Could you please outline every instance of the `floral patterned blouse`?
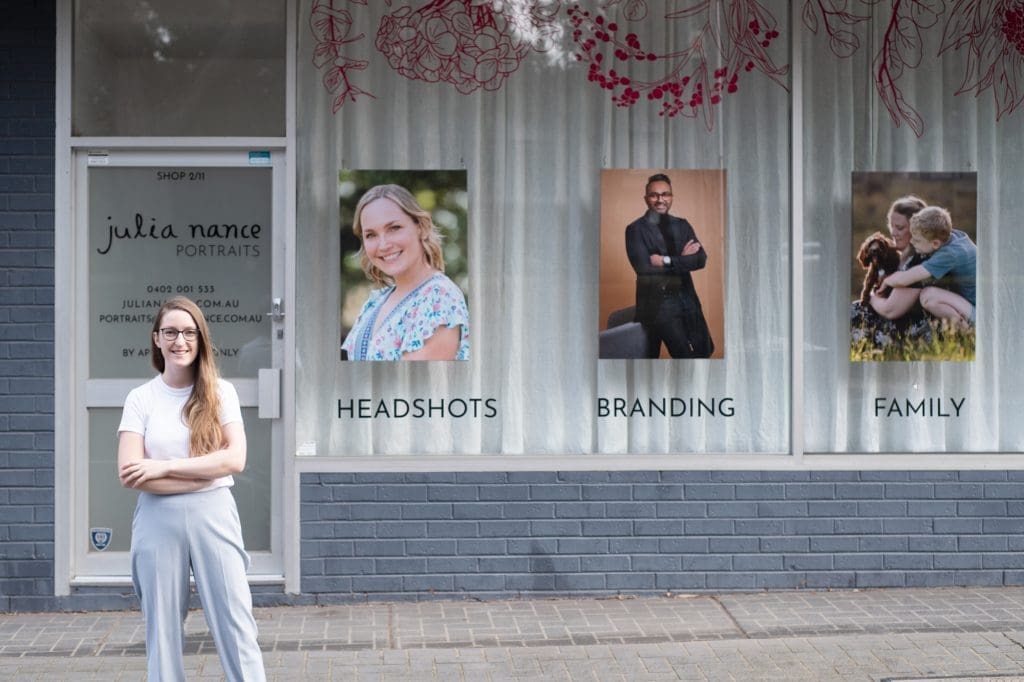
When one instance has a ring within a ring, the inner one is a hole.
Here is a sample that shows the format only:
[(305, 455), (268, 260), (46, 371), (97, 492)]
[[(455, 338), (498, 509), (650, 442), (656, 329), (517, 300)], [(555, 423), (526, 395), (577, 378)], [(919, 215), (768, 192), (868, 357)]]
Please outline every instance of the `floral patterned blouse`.
[(469, 360), (469, 329), (468, 310), (463, 293), (453, 281), (441, 273), (436, 273), (411, 292), (393, 308), (374, 333), (377, 318), (382, 306), (394, 290), (393, 286), (372, 291), (342, 346), (351, 360), (401, 361), (403, 354), (420, 350), (438, 327), (444, 326), (449, 328), (459, 326), (461, 331), (459, 346), (455, 360)]

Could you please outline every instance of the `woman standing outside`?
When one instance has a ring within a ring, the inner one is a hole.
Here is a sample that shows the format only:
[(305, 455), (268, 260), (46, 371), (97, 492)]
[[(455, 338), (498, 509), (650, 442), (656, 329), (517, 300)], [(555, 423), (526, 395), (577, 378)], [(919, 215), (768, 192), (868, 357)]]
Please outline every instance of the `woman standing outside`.
[(167, 299), (156, 315), (151, 336), (152, 364), (160, 374), (128, 394), (119, 428), (118, 465), (121, 485), (140, 491), (132, 525), (131, 558), (133, 583), (145, 618), (148, 679), (153, 680), (184, 680), (183, 629), (189, 601), (189, 573), (191, 569), (227, 680), (264, 681), (265, 676), (246, 574), (248, 563), (235, 501), (229, 490), (233, 475), (245, 469), (246, 441), (237, 393), (231, 384), (219, 378), (207, 324), (198, 306), (185, 297)]
[(464, 294), (454, 282), (444, 274), (444, 262), (439, 235), (429, 212), (423, 209), (408, 190), (398, 184), (372, 186), (360, 199), (354, 211), (353, 231), (361, 242), (360, 255), (363, 269), (369, 279), (380, 288), (372, 291), (342, 345), (349, 360), (469, 360), (469, 319)]

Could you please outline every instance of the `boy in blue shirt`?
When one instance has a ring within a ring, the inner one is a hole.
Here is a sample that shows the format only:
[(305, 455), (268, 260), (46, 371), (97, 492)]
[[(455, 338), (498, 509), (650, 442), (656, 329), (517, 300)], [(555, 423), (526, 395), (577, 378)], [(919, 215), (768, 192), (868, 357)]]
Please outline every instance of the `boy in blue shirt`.
[(952, 221), (948, 211), (938, 206), (930, 206), (916, 213), (910, 220), (911, 244), (920, 255), (931, 255), (926, 261), (905, 271), (894, 273), (885, 279), (885, 284), (891, 287), (905, 287), (930, 278), (936, 280), (945, 279), (950, 288), (929, 285), (922, 289), (919, 300), (922, 307), (933, 316), (966, 326), (973, 324), (975, 317), (976, 293), (976, 246), (965, 232), (952, 228)]

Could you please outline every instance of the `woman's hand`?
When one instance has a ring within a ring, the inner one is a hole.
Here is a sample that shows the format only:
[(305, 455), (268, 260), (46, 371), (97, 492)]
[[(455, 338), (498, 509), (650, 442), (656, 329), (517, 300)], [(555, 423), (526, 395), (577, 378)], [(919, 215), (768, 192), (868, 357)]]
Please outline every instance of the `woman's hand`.
[(119, 469), (119, 477), (123, 487), (138, 488), (145, 482), (166, 477), (170, 474), (170, 465), (168, 461), (148, 459), (139, 459), (122, 464)]
[(873, 291), (870, 296), (870, 305), (878, 314), (887, 319), (894, 320), (901, 318), (909, 312), (917, 302), (921, 289), (901, 287), (892, 289), (888, 297), (882, 297)]
[[(167, 469), (170, 465), (170, 461), (157, 461), (144, 458), (144, 439), (142, 434), (124, 431), (119, 435), (118, 458), (118, 466), (117, 470), (120, 483), (124, 487), (156, 494), (173, 494), (199, 491), (209, 486), (211, 482), (204, 480), (168, 476)], [(157, 477), (162, 468), (165, 472)]]

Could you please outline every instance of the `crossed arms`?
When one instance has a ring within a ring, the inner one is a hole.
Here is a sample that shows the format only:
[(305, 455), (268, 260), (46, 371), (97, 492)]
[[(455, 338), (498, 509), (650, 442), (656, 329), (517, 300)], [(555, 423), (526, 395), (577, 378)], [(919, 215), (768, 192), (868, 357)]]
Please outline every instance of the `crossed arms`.
[(125, 431), (120, 432), (118, 448), (118, 474), (122, 486), (156, 494), (172, 494), (198, 491), (208, 486), (212, 480), (228, 475), (239, 473), (243, 470), (246, 462), (246, 438), (242, 422), (232, 422), (221, 426), (225, 444), (223, 449), (201, 456), (167, 460), (157, 460), (144, 458), (144, 437), (140, 433)]
[[(687, 229), (689, 224), (684, 222), (682, 238), (686, 243), (680, 254), (662, 254), (651, 250), (648, 246), (639, 227), (635, 224), (626, 230), (626, 245), (627, 255), (634, 270), (638, 276), (652, 276), (690, 272), (701, 269), (706, 265), (707, 255), (691, 229)], [(666, 266), (663, 263), (665, 255), (670, 256), (670, 264)]]

